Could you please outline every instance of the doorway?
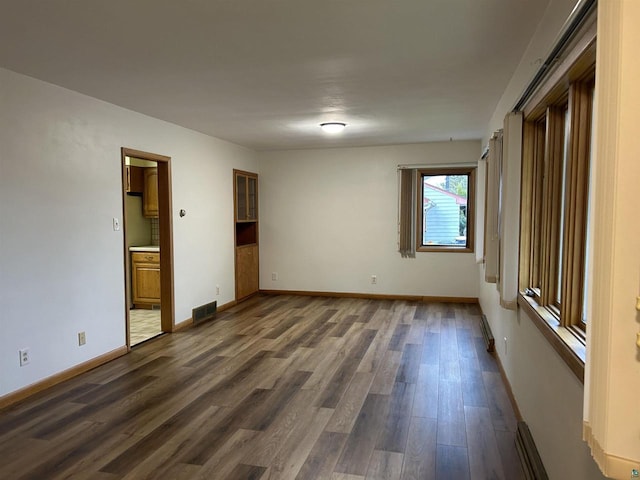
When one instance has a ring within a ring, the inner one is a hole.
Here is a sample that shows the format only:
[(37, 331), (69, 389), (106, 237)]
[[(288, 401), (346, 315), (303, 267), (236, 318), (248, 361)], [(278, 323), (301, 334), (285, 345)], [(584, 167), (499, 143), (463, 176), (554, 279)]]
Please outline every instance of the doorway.
[(128, 348), (161, 334), (173, 331), (175, 323), (174, 316), (172, 221), (171, 212), (170, 157), (126, 148), (121, 148), (123, 188), (123, 225), (125, 257), (125, 300), (126, 340)]

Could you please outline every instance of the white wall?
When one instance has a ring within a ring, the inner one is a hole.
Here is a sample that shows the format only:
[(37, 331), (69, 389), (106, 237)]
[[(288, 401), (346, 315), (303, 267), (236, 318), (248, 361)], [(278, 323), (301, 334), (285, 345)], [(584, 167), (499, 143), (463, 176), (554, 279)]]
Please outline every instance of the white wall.
[[(119, 347), (125, 345), (124, 234), (112, 230), (112, 217), (122, 218), (121, 169), (120, 147), (128, 147), (172, 157), (172, 188), (174, 220), (175, 308), (176, 323), (189, 318), (193, 307), (215, 299), (222, 305), (234, 299), (232, 168), (257, 170), (255, 155), (252, 151), (67, 90), (5, 70), (0, 70), (0, 247), (0, 396), (9, 393)], [(30, 348), (31, 365), (19, 368), (18, 349)], [(86, 330), (87, 344), (78, 348), (76, 334)], [(183, 207), (188, 215), (181, 219), (176, 213)], [(215, 284), (221, 285), (221, 295), (215, 296)]]
[[(418, 253), (416, 259), (402, 259), (397, 251), (398, 164), (431, 164), (475, 162), (479, 156), (480, 143), (476, 141), (464, 141), (380, 147), (347, 148), (259, 153), (260, 175), (260, 288), (265, 289), (462, 297), (477, 297), (479, 292), (474, 253)], [(377, 275), (378, 285), (372, 285), (370, 279), (373, 274)], [(272, 272), (278, 272), (278, 281), (272, 281)]]
[[(524, 312), (515, 312), (501, 308), (495, 285), (484, 282), (484, 267), (478, 269), (481, 308), (487, 317), (496, 341), (497, 351), (523, 417), (531, 430), (550, 479), (584, 479), (595, 480), (604, 478), (593, 460), (586, 444), (582, 440), (582, 404), (584, 387), (542, 335)], [(496, 108), (488, 127), (483, 145), (487, 142), (492, 132), (502, 127), (504, 117), (517, 101), (538, 68), (538, 59), (546, 59), (577, 0), (552, 0), (516, 71)], [(484, 183), (480, 181), (479, 198), (484, 199)], [(507, 225), (515, 233), (519, 225)]]

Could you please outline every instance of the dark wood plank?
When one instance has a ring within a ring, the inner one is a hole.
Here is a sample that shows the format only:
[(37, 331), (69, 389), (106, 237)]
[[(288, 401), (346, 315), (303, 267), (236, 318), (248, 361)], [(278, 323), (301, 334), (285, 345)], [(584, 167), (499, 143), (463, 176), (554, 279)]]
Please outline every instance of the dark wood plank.
[(410, 330), (410, 325), (404, 324), (398, 324), (391, 339), (389, 343), (388, 349), (395, 351), (402, 351), (407, 336)]
[(523, 480), (526, 478), (521, 464), (518, 455), (515, 444), (515, 435), (513, 432), (509, 432), (496, 430), (495, 433), (497, 443), (505, 478), (509, 480)]
[(499, 373), (495, 372), (483, 372), (484, 383), (488, 398), (488, 403), (491, 413), (493, 427), (497, 430), (503, 430), (511, 432), (515, 432), (517, 427), (517, 419), (507, 392), (505, 386)]
[(262, 431), (269, 427), (277, 417), (287, 406), (289, 402), (295, 395), (309, 378), (311, 374), (310, 372), (298, 371), (288, 377), (272, 391), (261, 399), (261, 403), (255, 408), (246, 412), (244, 417), (240, 422), (240, 428)]
[(424, 364), (435, 365), (439, 364), (440, 352), (440, 333), (426, 332), (423, 344), (421, 362)]
[(264, 338), (271, 339), (276, 339), (282, 335), (288, 330), (294, 326), (302, 320), (302, 317), (298, 316), (291, 316), (284, 319), (266, 335), (264, 335)]
[[(446, 445), (437, 445), (436, 472), (436, 479), (447, 480), (452, 479), (469, 480), (472, 478), (470, 475), (466, 448)], [(472, 477), (475, 478), (483, 478), (481, 477)]]
[(80, 479), (197, 478), (301, 478), (360, 480), (367, 478), (471, 478), (469, 465), (483, 477), (521, 480), (523, 474), (512, 442), (516, 418), (494, 357), (486, 353), (477, 326), (479, 309), (467, 305), (281, 295), (256, 296), (221, 313), (215, 320), (172, 335), (165, 335), (134, 349), (131, 353), (0, 412), (0, 478), (76, 478)]
[(436, 468), (436, 448), (437, 422), (435, 419), (423, 418), (413, 418), (411, 424), (407, 444), (404, 455), (403, 463), (402, 480), (418, 480), (435, 478)]
[(264, 467), (248, 465), (239, 464), (226, 478), (226, 480), (237, 480), (241, 479), (246, 480), (260, 480), (264, 474), (267, 469)]
[(404, 455), (400, 453), (376, 450), (372, 454), (367, 473), (365, 478), (368, 480), (380, 480), (399, 479), (401, 475)]
[(485, 388), (484, 379), (477, 360), (475, 357), (468, 357), (460, 358), (460, 366), (461, 384), (463, 396), (463, 401), (465, 406), (487, 407), (488, 403)]
[(343, 337), (351, 327), (359, 318), (357, 315), (348, 315), (339, 322), (334, 327), (330, 332), (330, 336), (337, 337)]
[(356, 475), (365, 475), (367, 471), (371, 455), (373, 451), (379, 434), (384, 424), (389, 402), (389, 397), (384, 395), (369, 394), (365, 401), (356, 421), (354, 428), (348, 438), (335, 468), (334, 472)]
[(365, 400), (369, 392), (371, 384), (373, 380), (373, 375), (369, 373), (356, 372), (347, 390), (334, 410), (334, 412), (326, 428), (330, 432), (337, 432), (350, 433)]
[(466, 446), (466, 439), (464, 411), (460, 382), (440, 381), (438, 386), (439, 390), (438, 405), (438, 444), (454, 446)]
[(321, 434), (298, 474), (295, 479), (300, 480), (326, 478), (330, 478), (344, 444), (348, 436), (346, 433), (330, 432), (326, 431)]
[(439, 378), (438, 365), (421, 365), (420, 367), (418, 383), (416, 385), (412, 414), (415, 417), (424, 417), (438, 419), (439, 396), (438, 393)]
[(506, 480), (504, 473), (497, 443), (491, 421), (491, 414), (488, 408), (474, 407), (465, 407), (465, 411), (468, 455), (470, 471), (479, 478), (502, 480)]
[(376, 444), (376, 450), (403, 453), (405, 449), (411, 418), (412, 405), (415, 392), (415, 384), (411, 384), (399, 382), (395, 384), (391, 395), (390, 404), (385, 424)]
[(419, 370), (422, 351), (422, 346), (413, 344), (405, 344), (401, 361), (396, 377), (396, 382), (411, 383), (417, 383), (418, 379)]
[(377, 333), (375, 330), (365, 329), (360, 335), (357, 342), (350, 351), (347, 357), (342, 363), (332, 377), (327, 387), (318, 400), (317, 405), (326, 408), (335, 408), (341, 399), (344, 393), (347, 389), (353, 377), (357, 370), (359, 364)]

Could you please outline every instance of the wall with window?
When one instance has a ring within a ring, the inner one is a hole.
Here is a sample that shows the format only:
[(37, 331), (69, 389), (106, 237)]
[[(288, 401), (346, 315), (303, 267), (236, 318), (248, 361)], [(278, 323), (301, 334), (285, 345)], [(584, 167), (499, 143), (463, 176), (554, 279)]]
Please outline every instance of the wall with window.
[[(402, 258), (398, 252), (398, 182), (397, 165), (402, 164), (421, 165), (475, 162), (479, 157), (480, 143), (476, 141), (455, 141), (413, 145), (272, 152), (259, 153), (261, 222), (260, 289), (460, 297), (478, 297), (477, 268), (474, 253), (446, 252), (417, 252), (415, 258)], [(371, 275), (377, 275), (377, 284), (371, 284)], [(272, 273), (277, 273), (277, 280), (273, 280)]]
[[(112, 231), (112, 217), (123, 218), (122, 181), (120, 148), (124, 146), (172, 157), (172, 188), (174, 213), (184, 207), (188, 216), (181, 218), (174, 214), (175, 318), (178, 323), (190, 317), (192, 308), (214, 299), (216, 283), (221, 286), (219, 305), (234, 299), (232, 169), (257, 170), (257, 162), (253, 151), (0, 68), (0, 143), (2, 150), (0, 157), (0, 390), (0, 397), (125, 345), (125, 292), (123, 231)], [(28, 366), (19, 367), (18, 349), (30, 348), (31, 362)], [(78, 348), (77, 334), (86, 331), (87, 344)]]
[[(594, 461), (587, 445), (583, 440), (582, 412), (584, 385), (534, 324), (526, 312), (521, 309), (517, 311), (502, 308), (495, 284), (485, 282), (485, 270), (482, 265), (479, 269), (481, 306), (490, 324), (496, 340), (496, 349), (524, 420), (528, 423), (550, 479), (575, 478), (597, 480), (605, 478)], [(503, 126), (503, 120), (535, 73), (541, 60), (546, 58), (576, 3), (576, 0), (552, 0), (549, 4), (547, 11), (494, 113), (489, 125), (483, 145), (487, 143), (492, 133)], [(484, 201), (484, 169), (480, 169), (478, 201)], [(519, 236), (519, 224), (504, 225), (510, 235)], [(482, 230), (484, 222), (478, 221), (478, 228)], [(517, 258), (505, 259), (510, 262), (518, 262)], [(477, 238), (482, 238), (483, 234), (479, 231)]]

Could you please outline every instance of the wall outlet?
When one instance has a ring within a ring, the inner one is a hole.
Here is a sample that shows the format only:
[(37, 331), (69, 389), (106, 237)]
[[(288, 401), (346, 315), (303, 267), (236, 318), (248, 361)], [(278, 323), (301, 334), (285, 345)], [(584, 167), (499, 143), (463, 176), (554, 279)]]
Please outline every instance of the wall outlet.
[(118, 218), (117, 217), (113, 217), (112, 222), (114, 232), (115, 231), (119, 231), (120, 229), (120, 222)]
[(84, 331), (78, 333), (78, 345), (81, 346), (85, 345), (86, 343), (86, 334)]
[(29, 364), (30, 362), (30, 353), (28, 348), (24, 348), (19, 350), (19, 360), (20, 366), (25, 366)]
[(277, 281), (278, 279), (278, 273), (276, 272), (272, 272), (272, 277), (271, 275), (272, 281)]
[(377, 275), (371, 275), (371, 284), (377, 284)]
[(216, 285), (216, 295), (220, 295), (220, 286), (218, 285)]

